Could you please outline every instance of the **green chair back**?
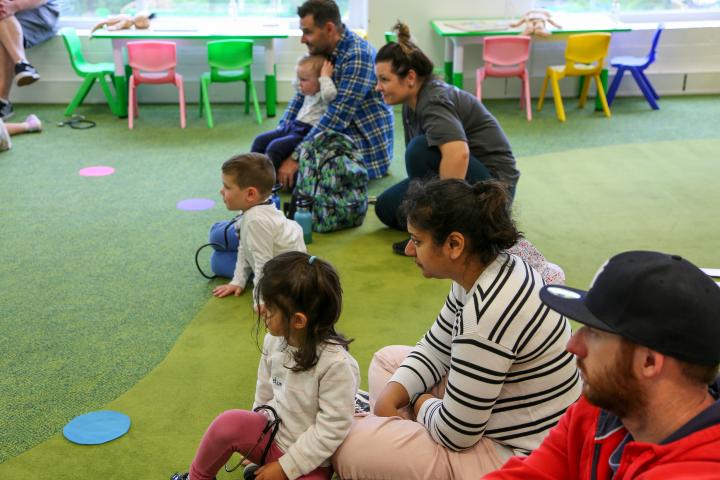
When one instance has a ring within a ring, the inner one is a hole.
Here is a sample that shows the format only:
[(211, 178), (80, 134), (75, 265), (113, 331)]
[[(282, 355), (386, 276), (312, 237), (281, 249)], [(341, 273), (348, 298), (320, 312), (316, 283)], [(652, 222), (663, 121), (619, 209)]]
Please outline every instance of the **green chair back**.
[(253, 59), (253, 48), (254, 42), (251, 40), (223, 40), (208, 42), (208, 62), (211, 68), (211, 82), (228, 82), (246, 80), (250, 76)]
[(71, 66), (78, 76), (84, 79), (75, 96), (68, 106), (65, 112), (66, 116), (72, 115), (76, 108), (84, 101), (96, 80), (100, 85), (113, 114), (119, 114), (122, 110), (122, 95), (114, 94), (111, 90), (111, 85), (115, 84), (114, 69), (114, 64), (109, 62), (99, 63), (88, 63), (83, 54), (81, 42), (75, 29), (71, 27), (64, 27), (60, 32), (69, 55)]
[(397, 42), (398, 38), (396, 33), (392, 32), (385, 32), (384, 34), (386, 43), (395, 42)]
[(201, 117), (205, 111), (208, 125), (211, 129), (214, 125), (209, 95), (209, 87), (210, 83), (245, 82), (246, 86), (245, 93), (245, 112), (249, 113), (251, 99), (253, 104), (256, 118), (258, 124), (262, 124), (262, 118), (257, 97), (257, 93), (253, 85), (251, 68), (253, 60), (253, 40), (221, 40), (208, 43), (208, 62), (211, 68), (210, 72), (203, 73), (200, 78), (199, 111)]
[(59, 30), (62, 36), (67, 50), (69, 54), (71, 65), (79, 76), (84, 76), (86, 73), (86, 67), (88, 63), (85, 59), (81, 47), (81, 42), (75, 29), (71, 27), (66, 27)]

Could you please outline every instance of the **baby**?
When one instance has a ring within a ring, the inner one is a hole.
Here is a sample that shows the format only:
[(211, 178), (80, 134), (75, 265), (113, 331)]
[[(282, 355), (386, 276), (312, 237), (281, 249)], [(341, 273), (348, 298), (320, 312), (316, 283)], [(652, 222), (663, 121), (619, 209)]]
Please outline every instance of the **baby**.
[(326, 111), (330, 102), (334, 100), (337, 94), (336, 88), (331, 78), (333, 73), (333, 64), (322, 55), (306, 55), (299, 59), (296, 67), (297, 81), (297, 89), (304, 96), (304, 100), (295, 120), (280, 123), (277, 129), (261, 134), (255, 138), (251, 150), (258, 153), (264, 153), (273, 161), (276, 171), (285, 159), (289, 157), (311, 129), (315, 126)]

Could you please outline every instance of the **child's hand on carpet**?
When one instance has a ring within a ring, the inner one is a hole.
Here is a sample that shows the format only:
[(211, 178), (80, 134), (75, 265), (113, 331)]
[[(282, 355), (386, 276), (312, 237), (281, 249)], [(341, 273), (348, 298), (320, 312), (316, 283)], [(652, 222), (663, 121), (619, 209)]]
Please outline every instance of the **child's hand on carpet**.
[(231, 295), (239, 296), (243, 293), (243, 288), (239, 286), (231, 284), (222, 285), (217, 287), (213, 290), (213, 295), (219, 298), (222, 298)]

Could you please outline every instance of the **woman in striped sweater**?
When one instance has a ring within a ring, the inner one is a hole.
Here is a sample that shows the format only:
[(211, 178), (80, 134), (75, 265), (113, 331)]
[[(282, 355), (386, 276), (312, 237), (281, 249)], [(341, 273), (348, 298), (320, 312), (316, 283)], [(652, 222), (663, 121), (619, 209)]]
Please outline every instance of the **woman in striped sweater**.
[(403, 204), (411, 237), (406, 250), (427, 278), (449, 278), (454, 281), (435, 323), (415, 347), (389, 346), (376, 353), (369, 369), (370, 399), (374, 414), (355, 421), (352, 430), (332, 461), (341, 478), (475, 479), (500, 467), (509, 456), (526, 454), (537, 447), (568, 406), (579, 397), (581, 384), (573, 358), (564, 348), (572, 333), (567, 319), (542, 304), (537, 293), (544, 283), (540, 275), (521, 259), (504, 251), (518, 241), (519, 233), (510, 215), (510, 198), (504, 186), (496, 181), (479, 182), (472, 186), (462, 180), (448, 179), (412, 185)]

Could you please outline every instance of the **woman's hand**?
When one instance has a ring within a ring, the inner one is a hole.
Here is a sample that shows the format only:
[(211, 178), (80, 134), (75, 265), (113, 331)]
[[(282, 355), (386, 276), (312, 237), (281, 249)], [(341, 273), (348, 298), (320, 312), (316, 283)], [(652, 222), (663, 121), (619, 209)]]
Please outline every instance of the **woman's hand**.
[(255, 480), (289, 480), (278, 461), (276, 461), (267, 464), (259, 468), (255, 473)]
[(278, 169), (278, 173), (277, 178), (278, 182), (284, 186), (288, 190), (293, 189), (295, 176), (299, 168), (299, 163), (289, 157), (283, 161)]
[(375, 415), (383, 417), (400, 416), (398, 409), (409, 404), (409, 395), (404, 386), (396, 382), (388, 382), (382, 391), (375, 404), (373, 412)]

